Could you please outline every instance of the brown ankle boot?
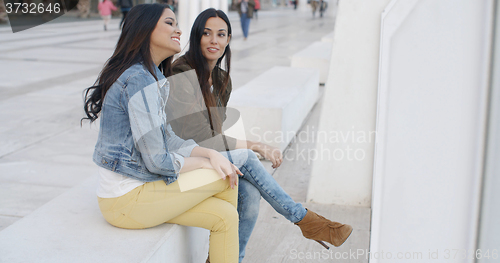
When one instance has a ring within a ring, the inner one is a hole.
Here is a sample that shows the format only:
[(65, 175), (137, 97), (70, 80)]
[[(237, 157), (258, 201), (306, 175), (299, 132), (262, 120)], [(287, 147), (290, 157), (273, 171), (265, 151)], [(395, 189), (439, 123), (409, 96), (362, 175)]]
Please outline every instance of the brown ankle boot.
[(345, 242), (352, 232), (353, 228), (349, 225), (331, 221), (307, 209), (307, 214), (300, 222), (296, 223), (300, 228), (304, 237), (315, 240), (321, 244), (326, 247), (321, 241), (325, 241), (332, 244), (337, 247), (341, 245)]

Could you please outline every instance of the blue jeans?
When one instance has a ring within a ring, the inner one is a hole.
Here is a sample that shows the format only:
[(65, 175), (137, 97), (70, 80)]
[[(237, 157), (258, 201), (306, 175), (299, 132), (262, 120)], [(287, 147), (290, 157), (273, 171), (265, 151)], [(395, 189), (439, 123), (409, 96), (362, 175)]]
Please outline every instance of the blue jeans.
[(259, 211), (261, 194), (259, 190), (252, 184), (247, 180), (240, 177), (238, 185), (238, 200), (237, 209), (239, 217), (239, 261), (240, 263), (242, 261), (245, 255), (245, 249), (255, 225), (258, 217)]
[[(241, 262), (245, 254), (245, 249), (256, 222), (258, 216), (260, 197), (261, 196), (279, 213), (293, 223), (297, 223), (303, 219), (307, 211), (300, 203), (296, 203), (281, 187), (275, 180), (266, 170), (253, 151), (244, 149), (230, 151), (229, 153), (231, 160), (240, 170), (243, 174), (239, 181), (238, 196), (239, 230), (239, 262)], [(222, 152), (223, 155), (228, 156), (228, 153)]]
[(251, 21), (251, 18), (247, 17), (247, 14), (242, 14), (240, 18), (242, 28), (244, 37), (246, 38), (248, 37), (250, 21)]

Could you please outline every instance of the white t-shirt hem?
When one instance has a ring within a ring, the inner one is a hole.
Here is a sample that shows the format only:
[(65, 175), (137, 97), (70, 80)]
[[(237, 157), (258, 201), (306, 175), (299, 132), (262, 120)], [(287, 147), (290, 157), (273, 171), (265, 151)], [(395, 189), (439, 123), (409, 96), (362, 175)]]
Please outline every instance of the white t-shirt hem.
[(99, 184), (97, 190), (97, 196), (101, 198), (114, 198), (122, 196), (145, 183), (139, 180), (124, 176), (115, 172), (109, 170), (102, 167), (98, 167), (99, 180)]

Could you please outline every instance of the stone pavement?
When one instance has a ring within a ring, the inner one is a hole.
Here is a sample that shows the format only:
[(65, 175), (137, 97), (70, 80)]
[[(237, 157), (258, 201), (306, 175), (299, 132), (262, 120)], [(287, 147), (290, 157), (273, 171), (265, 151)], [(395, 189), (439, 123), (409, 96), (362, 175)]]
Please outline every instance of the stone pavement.
[[(4, 25), (0, 26), (0, 204), (0, 231), (85, 179), (95, 175), (96, 168), (91, 159), (97, 136), (97, 126), (84, 122), (80, 128), (80, 118), (84, 116), (82, 108), (82, 90), (92, 85), (107, 58), (111, 55), (119, 35), (118, 24), (120, 19), (113, 19), (107, 32), (102, 31), (102, 21), (65, 18), (67, 22), (54, 21), (32, 29), (14, 34)], [(287, 8), (268, 10), (260, 11), (258, 20), (253, 19), (250, 26), (250, 35), (247, 41), (243, 40), (237, 12), (228, 12), (233, 28), (231, 47), (233, 52), (231, 73), (234, 89), (239, 88), (253, 78), (274, 66), (290, 66), (290, 56), (333, 31), (335, 18), (331, 15), (313, 19), (311, 14)], [(300, 237), (300, 231), (272, 210), (268, 204), (263, 202), (257, 227), (248, 247), (248, 256), (245, 262), (325, 262), (312, 260), (295, 260), (292, 250), (321, 252), (319, 245)], [(368, 249), (369, 233), (369, 209), (316, 205), (305, 205), (328, 214), (331, 218), (353, 223), (357, 230), (340, 252), (352, 248)], [(288, 158), (275, 173), (275, 177), (296, 200), (304, 202), (307, 189), (310, 167), (306, 162)], [(320, 107), (316, 106), (307, 125), (316, 125)], [(310, 143), (296, 147), (315, 147)], [(368, 262), (364, 260), (349, 260), (345, 262)], [(269, 242), (262, 242), (263, 238), (269, 238)], [(271, 170), (269, 163), (264, 163)]]

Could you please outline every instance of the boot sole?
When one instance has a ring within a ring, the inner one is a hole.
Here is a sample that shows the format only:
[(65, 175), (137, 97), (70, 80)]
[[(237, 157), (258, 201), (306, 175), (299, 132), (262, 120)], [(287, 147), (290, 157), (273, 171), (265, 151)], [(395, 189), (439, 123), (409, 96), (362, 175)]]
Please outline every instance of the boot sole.
[(352, 228), (350, 233), (349, 234), (344, 240), (341, 244), (337, 245), (333, 245), (336, 247), (339, 247), (345, 243), (352, 233), (353, 232), (353, 228)]

